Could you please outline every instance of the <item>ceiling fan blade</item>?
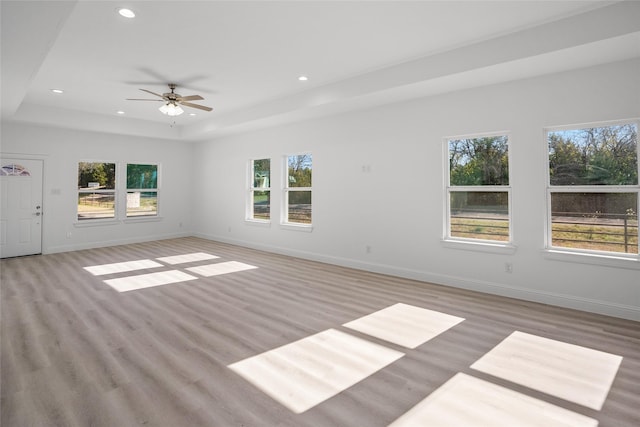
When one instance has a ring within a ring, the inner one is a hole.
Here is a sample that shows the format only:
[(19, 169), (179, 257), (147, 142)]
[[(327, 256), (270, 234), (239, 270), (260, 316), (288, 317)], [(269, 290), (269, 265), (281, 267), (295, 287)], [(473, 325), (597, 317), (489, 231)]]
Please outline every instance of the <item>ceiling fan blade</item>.
[(135, 99), (127, 98), (126, 100), (142, 101), (146, 101), (163, 102), (165, 101), (162, 99)]
[(144, 89), (140, 89), (140, 90), (151, 94), (157, 96), (161, 98), (163, 98), (163, 95), (155, 93), (151, 91)]
[(193, 108), (195, 108), (207, 111), (211, 111), (213, 109), (210, 107), (204, 106), (187, 102), (179, 102), (179, 104), (185, 106)]
[(192, 95), (190, 96), (182, 96), (178, 98), (178, 101), (187, 101), (200, 100), (204, 100), (204, 98), (199, 95)]

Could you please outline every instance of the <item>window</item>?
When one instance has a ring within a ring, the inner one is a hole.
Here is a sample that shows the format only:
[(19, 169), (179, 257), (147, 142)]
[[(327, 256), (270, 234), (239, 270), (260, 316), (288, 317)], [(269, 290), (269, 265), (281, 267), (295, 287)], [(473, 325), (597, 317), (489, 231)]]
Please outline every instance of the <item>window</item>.
[(283, 223), (290, 224), (311, 225), (312, 221), (312, 154), (304, 154), (302, 155), (294, 155), (286, 157), (286, 165), (284, 191), (284, 196)]
[(258, 159), (250, 161), (249, 176), (249, 183), (250, 181), (248, 200), (247, 219), (251, 220), (266, 221), (270, 221), (270, 204), (271, 194), (270, 189), (271, 178), (270, 159)]
[(77, 217), (79, 221), (106, 219), (117, 220), (123, 218), (132, 218), (158, 216), (158, 194), (159, 166), (155, 164), (123, 164), (95, 162), (79, 162), (78, 171), (78, 194)]
[(158, 211), (158, 165), (152, 164), (127, 164), (126, 172), (127, 170), (126, 185), (127, 189), (126, 200), (126, 217), (152, 216), (156, 216)]
[(446, 234), (446, 238), (457, 240), (501, 242), (511, 242), (511, 237), (508, 139), (507, 135), (496, 135), (471, 138), (447, 140), (448, 161)]
[(555, 129), (547, 131), (548, 157), (548, 174), (549, 178), (547, 190), (548, 207), (547, 246), (553, 248), (562, 248), (578, 251), (638, 254), (638, 206), (639, 201), (637, 123), (622, 122), (614, 124), (592, 127)]
[(116, 214), (116, 163), (80, 162), (78, 168), (78, 195), (77, 216), (78, 220), (115, 218)]

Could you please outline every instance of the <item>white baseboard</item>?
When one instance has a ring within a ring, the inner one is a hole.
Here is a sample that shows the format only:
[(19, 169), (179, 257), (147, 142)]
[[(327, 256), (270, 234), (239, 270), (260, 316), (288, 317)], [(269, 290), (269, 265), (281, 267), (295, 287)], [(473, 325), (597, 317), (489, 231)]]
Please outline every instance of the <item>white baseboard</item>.
[(352, 268), (425, 282), (475, 291), (566, 308), (606, 315), (640, 322), (640, 307), (613, 303), (570, 295), (540, 291), (531, 289), (516, 288), (506, 284), (488, 282), (456, 276), (437, 274), (425, 271), (402, 268), (395, 266), (375, 263), (296, 250), (282, 247), (259, 244), (218, 236), (206, 235), (197, 233), (193, 236), (206, 239), (299, 258)]
[(158, 235), (129, 238), (79, 243), (71, 243), (67, 245), (47, 246), (43, 246), (42, 254), (51, 254), (56, 253), (90, 249), (138, 243), (176, 238), (189, 237), (194, 235), (191, 233), (173, 233), (169, 234)]

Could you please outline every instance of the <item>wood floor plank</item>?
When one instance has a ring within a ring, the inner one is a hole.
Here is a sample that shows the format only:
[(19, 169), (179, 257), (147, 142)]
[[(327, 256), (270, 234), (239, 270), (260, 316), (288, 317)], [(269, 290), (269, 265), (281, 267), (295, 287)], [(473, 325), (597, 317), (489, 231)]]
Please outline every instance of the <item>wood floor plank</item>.
[[(381, 427), (389, 425), (460, 372), (598, 420), (600, 427), (640, 425), (640, 324), (636, 322), (319, 263), (197, 238), (183, 238), (47, 255), (0, 260), (1, 334), (0, 350), (1, 426), (116, 426), (135, 425), (160, 426), (356, 426)], [(406, 355), (333, 397), (297, 415), (230, 370), (229, 365), (332, 328)], [(619, 355), (624, 357), (601, 410), (595, 410), (472, 370), (470, 366), (515, 331)], [(412, 350), (341, 326), (347, 323), (399, 303), (460, 317), (466, 320)], [(232, 261), (253, 265), (254, 269), (121, 293), (108, 286), (103, 280), (174, 269), (186, 272), (189, 267)], [(200, 252), (219, 257), (137, 271), (93, 276), (83, 267), (139, 260), (178, 256)]]

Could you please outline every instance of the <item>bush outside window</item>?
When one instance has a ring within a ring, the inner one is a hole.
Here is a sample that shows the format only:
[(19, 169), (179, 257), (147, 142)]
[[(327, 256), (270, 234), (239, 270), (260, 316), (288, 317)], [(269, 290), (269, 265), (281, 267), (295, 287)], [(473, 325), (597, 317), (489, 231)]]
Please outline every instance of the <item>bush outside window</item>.
[(450, 139), (446, 140), (448, 156), (447, 205), (447, 223), (446, 238), (458, 240), (483, 241), (507, 243), (511, 241), (508, 135), (492, 135), (470, 138)]
[(610, 252), (629, 254), (638, 254), (638, 212), (639, 204), (637, 122), (623, 122), (609, 125), (576, 127), (547, 130), (549, 184), (547, 189), (548, 207), (548, 247), (582, 251)]

